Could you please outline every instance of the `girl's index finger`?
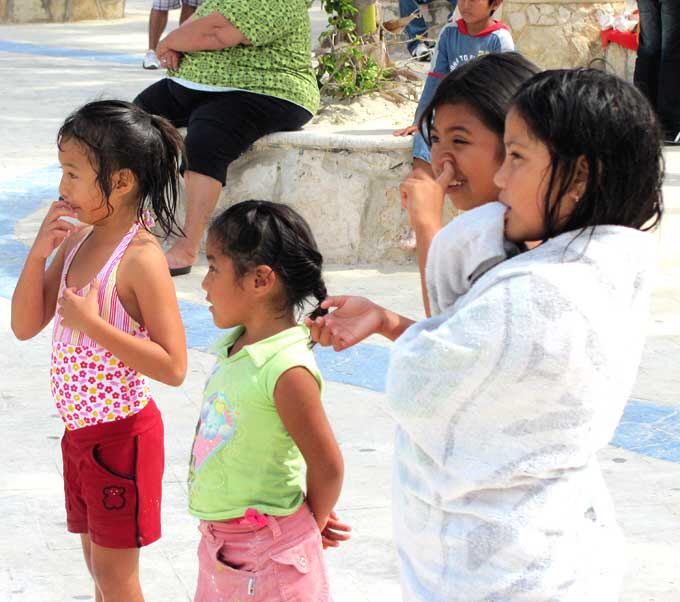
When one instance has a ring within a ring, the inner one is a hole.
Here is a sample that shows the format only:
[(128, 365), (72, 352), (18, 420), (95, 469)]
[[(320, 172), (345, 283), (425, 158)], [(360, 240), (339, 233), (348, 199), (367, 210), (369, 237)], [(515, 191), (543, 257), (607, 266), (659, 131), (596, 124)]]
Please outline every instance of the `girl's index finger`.
[(75, 218), (76, 212), (66, 203), (56, 202), (50, 210), (48, 214), (51, 218), (53, 222), (61, 217), (71, 217)]
[(436, 181), (442, 188), (442, 189), (446, 190), (454, 174), (454, 171), (452, 163), (448, 161), (445, 161), (442, 166), (442, 172), (437, 176)]

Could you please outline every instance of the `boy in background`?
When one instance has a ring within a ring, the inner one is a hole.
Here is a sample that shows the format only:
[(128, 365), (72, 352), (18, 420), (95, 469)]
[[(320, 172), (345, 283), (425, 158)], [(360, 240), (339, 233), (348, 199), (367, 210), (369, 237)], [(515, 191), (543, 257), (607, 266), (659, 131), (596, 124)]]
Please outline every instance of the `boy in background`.
[[(492, 16), (501, 4), (503, 0), (458, 0), (458, 9), (462, 18), (447, 24), (441, 31), (435, 49), (427, 79), (417, 107), (413, 125), (393, 132), (398, 136), (414, 135), (413, 154), (413, 168), (423, 169), (432, 176), (430, 149), (417, 127), (418, 120), (432, 98), (439, 81), (456, 68), (482, 54), (514, 51), (514, 44), (509, 28)], [(399, 243), (402, 249), (415, 249), (415, 235), (412, 230), (407, 237)]]

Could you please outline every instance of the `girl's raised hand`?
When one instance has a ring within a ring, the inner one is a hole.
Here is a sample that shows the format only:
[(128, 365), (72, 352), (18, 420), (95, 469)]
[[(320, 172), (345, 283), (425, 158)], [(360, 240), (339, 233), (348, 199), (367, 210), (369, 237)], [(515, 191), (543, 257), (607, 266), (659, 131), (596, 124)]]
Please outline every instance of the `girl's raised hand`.
[(58, 306), (57, 310), (62, 320), (62, 326), (87, 333), (88, 327), (95, 320), (99, 318), (99, 307), (98, 300), (99, 284), (97, 281), (93, 281), (88, 292), (84, 297), (77, 294), (75, 288), (71, 287), (65, 289), (63, 295), (57, 302)]
[(415, 228), (433, 225), (441, 227), (441, 217), (446, 191), (454, 175), (453, 165), (447, 161), (442, 165), (442, 171), (436, 179), (431, 177), (428, 173), (421, 169), (415, 168), (400, 185), (400, 190), (402, 205), (408, 211), (411, 224)]
[(405, 128), (398, 129), (393, 132), (394, 137), (395, 136), (404, 136), (413, 135), (417, 130), (418, 129), (416, 125), (412, 125)]
[(70, 234), (78, 229), (79, 227), (60, 218), (67, 217), (75, 218), (76, 214), (69, 204), (64, 201), (57, 201), (52, 203), (49, 210), (42, 223), (29, 253), (45, 261), (52, 253)]
[(380, 332), (384, 317), (384, 309), (366, 298), (355, 296), (336, 296), (326, 298), (320, 306), (325, 309), (336, 308), (333, 312), (313, 320), (305, 319), (305, 323), (310, 330), (311, 338), (323, 346), (332, 346), (335, 351), (346, 349), (356, 344), (372, 334)]

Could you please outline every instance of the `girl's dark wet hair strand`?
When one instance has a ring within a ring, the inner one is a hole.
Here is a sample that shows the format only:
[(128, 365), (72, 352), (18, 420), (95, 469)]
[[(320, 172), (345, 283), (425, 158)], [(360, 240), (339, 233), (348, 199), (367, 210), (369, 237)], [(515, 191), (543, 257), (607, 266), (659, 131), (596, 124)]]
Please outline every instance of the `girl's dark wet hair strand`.
[[(659, 224), (663, 211), (661, 187), (663, 179), (663, 160), (660, 129), (653, 110), (647, 100), (636, 88), (619, 78), (594, 69), (548, 70), (535, 76), (519, 89), (511, 107), (525, 122), (532, 136), (547, 146), (551, 161), (545, 204), (545, 239), (570, 231), (581, 231), (599, 225), (619, 225), (639, 229), (650, 229)], [(582, 156), (588, 165), (588, 175), (584, 193), (565, 222), (557, 224), (561, 202), (571, 186)]]
[[(462, 104), (474, 111), (485, 126), (502, 138), (504, 131), (505, 118), (512, 98), (520, 85), (539, 71), (538, 67), (516, 52), (490, 54), (471, 60), (447, 75), (439, 84), (432, 99), (423, 112), (418, 122), (419, 129), (427, 142), (431, 144), (429, 133), (432, 129), (436, 110), (439, 106)], [(502, 142), (498, 146), (502, 150)]]
[(57, 140), (59, 147), (64, 141), (72, 140), (81, 145), (88, 156), (97, 176), (97, 183), (101, 190), (110, 214), (112, 209), (108, 201), (111, 191), (113, 173), (122, 169), (129, 169), (135, 176), (139, 189), (138, 219), (144, 224), (143, 216), (145, 209), (150, 209), (163, 235), (177, 234), (182, 235), (182, 230), (175, 218), (179, 196), (178, 173), (183, 151), (183, 140), (174, 126), (164, 118), (149, 114), (134, 104), (118, 100), (101, 100), (88, 103), (70, 115), (58, 131)]
[(323, 259), (307, 222), (294, 210), (286, 205), (267, 201), (249, 200), (233, 205), (215, 218), (208, 231), (208, 237), (218, 244), (223, 254), (231, 259), (238, 279), (259, 265), (267, 265), (276, 273), (285, 290), (285, 300), (282, 307), (283, 311), (301, 312), (307, 299), (313, 296), (318, 303), (309, 316), (313, 319), (328, 312), (319, 306), (328, 294), (322, 274)]

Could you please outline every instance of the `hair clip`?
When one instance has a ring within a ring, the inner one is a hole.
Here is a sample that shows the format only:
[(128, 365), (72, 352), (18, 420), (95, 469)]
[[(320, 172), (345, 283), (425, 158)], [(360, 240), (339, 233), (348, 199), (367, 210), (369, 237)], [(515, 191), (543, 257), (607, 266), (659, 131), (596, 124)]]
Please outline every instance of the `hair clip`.
[(142, 213), (142, 222), (144, 226), (148, 229), (153, 227), (155, 223), (155, 220), (150, 210), (145, 208)]

